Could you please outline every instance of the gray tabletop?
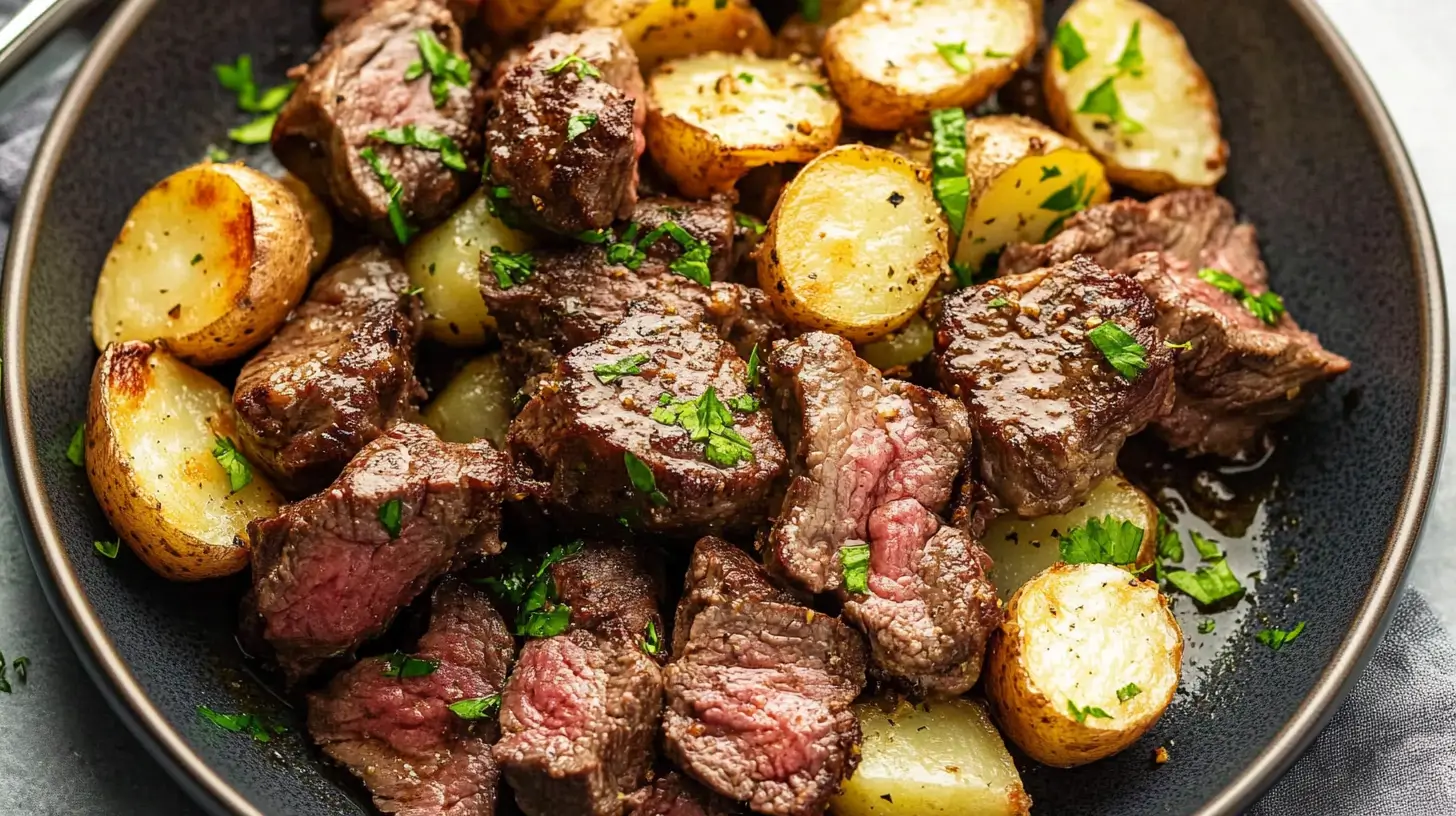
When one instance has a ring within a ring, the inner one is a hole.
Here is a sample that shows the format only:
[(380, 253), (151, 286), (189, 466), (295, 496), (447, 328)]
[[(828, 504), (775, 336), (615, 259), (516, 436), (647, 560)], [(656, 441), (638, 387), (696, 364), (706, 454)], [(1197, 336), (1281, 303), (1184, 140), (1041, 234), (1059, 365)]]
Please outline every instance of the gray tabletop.
[[(23, 654), (31, 659), (30, 681), (8, 696), (0, 695), (0, 813), (65, 814), (191, 814), (200, 812), (147, 754), (96, 693), (59, 628), (41, 592), (21, 540), (22, 519), (8, 483), (0, 479), (0, 648), (10, 660)], [(1356, 52), (1383, 95), (1417, 167), (1442, 244), (1456, 248), (1456, 192), (1447, 181), (1456, 178), (1456, 153), (1449, 148), (1456, 122), (1448, 102), (1456, 97), (1456, 52), (1447, 41), (1456, 24), (1456, 4), (1445, 0), (1319, 0)], [(1456, 594), (1445, 590), (1456, 583), (1456, 549), (1449, 545), (1456, 531), (1456, 482), (1448, 465), (1440, 484), (1411, 581), (1427, 597), (1449, 627), (1456, 624)], [(21, 103), (44, 77), (77, 58), (85, 38), (66, 36), (41, 54), (37, 64), (0, 90), (0, 111)], [(1456, 289), (1456, 255), (1446, 255), (1450, 291)], [(17, 153), (0, 152), (0, 163), (25, 160)], [(1456, 444), (1447, 447), (1447, 465), (1456, 460)]]

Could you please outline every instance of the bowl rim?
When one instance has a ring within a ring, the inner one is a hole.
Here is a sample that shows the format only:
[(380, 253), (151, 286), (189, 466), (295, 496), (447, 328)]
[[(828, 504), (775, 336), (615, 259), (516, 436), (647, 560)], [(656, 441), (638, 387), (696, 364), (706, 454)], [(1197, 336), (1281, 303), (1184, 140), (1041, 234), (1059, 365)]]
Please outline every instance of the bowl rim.
[[(198, 803), (216, 814), (264, 815), (195, 753), (148, 696), (114, 646), (72, 568), (43, 487), (26, 394), (25, 318), (38, 229), (60, 161), (99, 81), (158, 0), (125, 0), (100, 32), (56, 108), (39, 145), (13, 223), (0, 303), (4, 326), (3, 406), (16, 469), (9, 476), (21, 495), (34, 535), (24, 535), (32, 562), (50, 604), (79, 658), (114, 710), (151, 753)], [(1199, 816), (1226, 816), (1246, 808), (1299, 757), (1333, 715), (1363, 669), (1388, 624), (1411, 557), (1417, 545), (1440, 460), (1448, 385), (1448, 340), (1445, 295), (1437, 244), (1422, 190), (1399, 134), (1373, 85), (1349, 47), (1313, 0), (1287, 0), (1337, 69), (1373, 135), (1398, 196), (1421, 303), (1422, 391), (1415, 439), (1397, 513), (1370, 588), (1332, 658), (1293, 715), (1262, 750), (1234, 779), (1195, 812)]]

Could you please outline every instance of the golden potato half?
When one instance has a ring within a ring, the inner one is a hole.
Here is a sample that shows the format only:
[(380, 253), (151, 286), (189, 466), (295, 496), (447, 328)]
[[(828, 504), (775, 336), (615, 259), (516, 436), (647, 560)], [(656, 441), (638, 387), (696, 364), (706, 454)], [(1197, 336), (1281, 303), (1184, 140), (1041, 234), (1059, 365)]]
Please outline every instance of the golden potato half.
[(235, 444), (237, 439), (230, 392), (222, 385), (153, 344), (132, 341), (108, 346), (94, 369), (85, 434), (87, 475), (102, 509), (121, 539), (154, 571), (171, 580), (199, 580), (232, 574), (246, 567), (250, 558), (245, 527), (253, 518), (273, 515), (284, 501), (260, 471), (253, 471), (250, 483), (233, 493), (229, 475), (213, 452), (219, 436)]
[(825, 36), (821, 53), (836, 96), (845, 106), (851, 123), (872, 129), (896, 130), (925, 120), (930, 112), (939, 108), (975, 106), (1008, 81), (1018, 68), (1030, 60), (1036, 48), (1039, 23), (1028, 0), (872, 0), (829, 28)]
[(763, 18), (748, 0), (596, 0), (564, 0), (547, 15), (547, 22), (567, 20), (575, 27), (619, 27), (632, 45), (643, 71), (647, 72), (666, 60), (714, 51), (731, 52), (750, 51), (768, 56), (774, 49), (773, 36)]
[(1008, 604), (1004, 624), (993, 634), (983, 675), (989, 703), (1002, 732), (1034, 760), (1056, 767), (1072, 767), (1108, 757), (1130, 746), (1157, 721), (1172, 699), (1179, 680), (1183, 644), (1181, 632), (1157, 586), (1114, 566), (1099, 564), (1059, 565), (1049, 568), (1021, 587)]
[(716, 192), (726, 192), (753, 167), (777, 163), (803, 163), (836, 145), (841, 129), (840, 107), (828, 93), (825, 78), (811, 65), (799, 60), (762, 58), (747, 54), (710, 53), (666, 62), (654, 71), (647, 86), (651, 100), (645, 131), (648, 152), (687, 197), (705, 198)]
[(512, 400), (516, 391), (495, 352), (470, 361), (435, 396), (422, 412), (422, 420), (445, 441), (466, 443), (485, 438), (498, 448), (503, 448), (507, 431), (512, 417)]
[(309, 273), (314, 274), (320, 271), (327, 260), (333, 245), (333, 226), (332, 215), (321, 199), (301, 180), (289, 173), (285, 173), (278, 179), (294, 195), (304, 214), (313, 244), (313, 256), (309, 264)]
[(305, 293), (315, 249), (307, 218), (295, 195), (280, 181), (239, 164), (204, 163), (179, 171), (154, 186), (134, 206), (107, 256), (95, 291), (92, 309), (93, 338), (99, 350), (114, 342), (166, 340), (170, 352), (195, 364), (205, 365), (233, 359), (266, 342)]
[(1137, 0), (1078, 0), (1063, 17), (1047, 57), (1044, 84), (1049, 109), (1058, 129), (1089, 146), (1104, 161), (1111, 179), (1152, 195), (1188, 187), (1212, 187), (1225, 175), (1229, 147), (1221, 135), (1221, 121), (1213, 88), (1174, 23)]

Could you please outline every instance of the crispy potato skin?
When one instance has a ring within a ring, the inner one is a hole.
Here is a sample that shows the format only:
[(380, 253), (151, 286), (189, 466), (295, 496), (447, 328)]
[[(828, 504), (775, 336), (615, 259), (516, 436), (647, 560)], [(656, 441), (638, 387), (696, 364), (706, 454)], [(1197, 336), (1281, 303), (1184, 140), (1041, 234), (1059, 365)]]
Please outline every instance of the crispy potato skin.
[(748, 0), (730, 0), (720, 9), (715, 0), (560, 0), (546, 16), (546, 24), (559, 28), (620, 27), (632, 46), (645, 74), (666, 60), (714, 51), (738, 53), (746, 51), (769, 56), (774, 53), (774, 37), (761, 15)]
[(666, 62), (651, 75), (648, 86), (651, 101), (645, 131), (647, 150), (687, 197), (700, 198), (727, 192), (753, 167), (779, 163), (802, 163), (835, 146), (841, 131), (840, 106), (813, 89), (827, 82), (814, 67), (799, 61), (713, 53)]
[(247, 567), (251, 553), (245, 532), (249, 519), (274, 513), (284, 501), (262, 474), (254, 471), (252, 484), (230, 494), (226, 475), (211, 453), (214, 436), (238, 439), (227, 389), (152, 344), (134, 341), (110, 345), (97, 363), (90, 388), (85, 436), (85, 467), (92, 489), (110, 523), (130, 549), (160, 576), (177, 581), (193, 581), (230, 575)]
[[(1178, 189), (1215, 186), (1226, 172), (1230, 146), (1221, 136), (1221, 119), (1214, 89), (1173, 22), (1137, 0), (1077, 0), (1062, 19), (1080, 30), (1087, 29), (1089, 58), (1070, 72), (1063, 69), (1060, 53), (1053, 44), (1049, 49), (1043, 83), (1048, 109), (1057, 129), (1087, 145), (1104, 162), (1110, 180), (1155, 196)], [(1121, 77), (1113, 84), (1127, 113), (1146, 127), (1143, 133), (1124, 135), (1113, 129), (1099, 129), (1094, 125), (1105, 124), (1106, 117), (1075, 113), (1092, 85), (1114, 72), (1117, 59), (1135, 21), (1141, 21), (1141, 43), (1150, 69), (1141, 78)], [(1101, 29), (1113, 30), (1112, 39), (1090, 36)]]
[[(99, 350), (114, 341), (164, 339), (172, 353), (194, 364), (209, 365), (236, 358), (267, 341), (306, 292), (315, 246), (303, 208), (283, 183), (240, 164), (203, 163), (177, 172), (149, 190), (133, 209), (108, 255), (93, 301), (93, 338)], [(197, 281), (209, 273), (222, 284), (203, 287)], [(175, 285), (174, 281), (192, 281), (190, 291)], [(191, 265), (187, 259), (195, 246), (198, 250)]]
[[(824, 37), (821, 52), (835, 94), (845, 106), (851, 123), (876, 130), (897, 130), (924, 121), (932, 110), (949, 107), (973, 107), (988, 97), (1034, 56), (1040, 25), (1028, 0), (872, 0), (830, 27)], [(936, 44), (963, 43), (970, 70), (958, 69), (942, 55)]]
[(327, 207), (309, 187), (299, 179), (291, 174), (285, 172), (279, 180), (295, 197), (305, 217), (313, 244), (314, 251), (308, 267), (310, 274), (317, 274), (323, 267), (332, 249), (334, 234), (332, 215)]
[(858, 344), (882, 338), (908, 322), (947, 270), (948, 227), (930, 188), (929, 170), (889, 150), (853, 143), (823, 153), (803, 168), (784, 191), (755, 252), (760, 285), (790, 322), (800, 327), (835, 332)]
[[(1034, 760), (1055, 767), (1072, 767), (1102, 759), (1128, 748), (1157, 721), (1172, 699), (1178, 683), (1183, 647), (1182, 633), (1155, 584), (1141, 580), (1114, 566), (1057, 564), (1041, 573), (1012, 595), (1003, 625), (992, 635), (983, 674), (987, 697), (1001, 731)], [(1110, 714), (1107, 719), (1089, 714), (1079, 723), (1068, 704), (1099, 707)], [(1112, 691), (1128, 683), (1136, 683), (1142, 691), (1124, 703)]]

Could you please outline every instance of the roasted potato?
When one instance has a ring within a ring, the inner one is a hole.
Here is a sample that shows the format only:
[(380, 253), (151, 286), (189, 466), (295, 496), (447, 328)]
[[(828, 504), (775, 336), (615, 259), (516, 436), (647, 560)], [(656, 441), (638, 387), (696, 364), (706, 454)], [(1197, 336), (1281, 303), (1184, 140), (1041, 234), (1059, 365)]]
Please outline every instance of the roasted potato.
[(756, 252), (760, 285), (789, 320), (802, 328), (832, 331), (860, 344), (884, 337), (910, 320), (947, 268), (948, 226), (931, 190), (928, 170), (889, 150), (863, 145), (845, 145), (823, 153), (803, 168), (783, 192)]
[(816, 58), (820, 55), (823, 40), (829, 26), (848, 16), (861, 6), (865, 0), (820, 0), (817, 18), (811, 21), (802, 13), (797, 12), (791, 15), (778, 30), (775, 36), (775, 54), (781, 57), (798, 56)]
[(1031, 119), (1019, 116), (992, 116), (968, 120), (966, 166), (971, 191), (963, 231), (955, 251), (955, 260), (977, 270), (1009, 243), (1020, 241), (1040, 243), (1049, 239), (1069, 216), (1087, 207), (1107, 201), (1111, 192), (1102, 164), (1080, 144)]
[(841, 131), (840, 106), (829, 96), (824, 78), (814, 67), (802, 61), (718, 53), (710, 53), (665, 62), (654, 71), (647, 85), (651, 101), (645, 128), (646, 148), (661, 169), (675, 181), (683, 195), (704, 199), (715, 193), (727, 193), (752, 167), (778, 163), (802, 163), (835, 146)]
[(1131, 522), (1143, 531), (1143, 541), (1134, 567), (1140, 569), (1151, 564), (1156, 552), (1159, 512), (1153, 502), (1141, 491), (1115, 473), (1103, 479), (1074, 509), (1062, 514), (1023, 519), (1011, 514), (1000, 517), (989, 525), (982, 539), (983, 545), (993, 561), (990, 577), (1004, 600), (1030, 579), (1048, 567), (1061, 561), (1060, 544), (1062, 536), (1092, 519), (1110, 518)]
[(126, 340), (165, 340), (170, 352), (192, 363), (206, 365), (235, 358), (267, 341), (306, 292), (314, 246), (304, 211), (282, 182), (242, 165), (207, 162), (179, 171), (151, 188), (132, 208), (104, 263), (93, 298), (91, 331), (98, 349)]
[(1035, 52), (1039, 23), (1028, 0), (872, 0), (829, 28), (820, 50), (835, 94), (844, 105), (851, 123), (876, 130), (897, 130), (926, 119), (931, 111), (939, 108), (976, 106), (1009, 80), (1018, 68), (1027, 63)]
[(247, 567), (250, 555), (246, 527), (253, 518), (273, 515), (284, 500), (260, 471), (251, 471), (251, 481), (234, 492), (229, 473), (214, 452), (220, 437), (235, 447), (238, 438), (230, 393), (224, 386), (170, 354), (160, 345), (136, 341), (108, 345), (93, 373), (85, 432), (85, 467), (91, 485), (105, 515), (122, 540), (152, 569), (167, 579), (189, 581), (225, 576)]
[(305, 216), (313, 246), (313, 255), (309, 265), (310, 274), (317, 274), (327, 261), (333, 246), (333, 226), (332, 215), (320, 198), (301, 180), (289, 173), (284, 173), (279, 179), (295, 196)]
[(912, 705), (905, 701), (866, 700), (855, 707), (863, 734), (860, 765), (831, 804), (835, 816), (1023, 816), (1030, 812), (1031, 801), (1002, 739), (981, 703), (961, 697), (923, 705)]
[(422, 419), (445, 441), (466, 443), (486, 438), (499, 449), (504, 446), (506, 432), (512, 418), (512, 400), (516, 391), (499, 361), (498, 354), (489, 354), (468, 362), (422, 411)]
[(547, 22), (565, 23), (575, 27), (619, 27), (632, 45), (645, 74), (666, 60), (714, 51), (738, 53), (746, 50), (770, 56), (774, 49), (773, 36), (763, 18), (748, 0), (564, 0), (547, 15)]
[(916, 314), (897, 331), (879, 340), (861, 346), (858, 350), (859, 356), (883, 371), (910, 366), (925, 358), (934, 348), (934, 329), (922, 315)]
[(1221, 134), (1221, 121), (1213, 88), (1174, 24), (1138, 0), (1078, 0), (1062, 18), (1048, 55), (1044, 79), (1046, 102), (1058, 129), (1089, 146), (1104, 163), (1112, 180), (1152, 195), (1188, 187), (1213, 187), (1224, 175), (1229, 149)]
[(1007, 605), (1005, 622), (991, 637), (984, 672), (985, 692), (1002, 732), (1034, 760), (1055, 767), (1072, 767), (1108, 757), (1130, 746), (1157, 721), (1171, 701), (1179, 681), (1183, 644), (1181, 632), (1156, 584), (1142, 580), (1117, 567), (1103, 564), (1058, 564), (1042, 572), (1018, 589)]
[(420, 288), (426, 314), (425, 332), (431, 338), (450, 345), (466, 347), (482, 345), (494, 333), (495, 321), (489, 315), (480, 292), (481, 254), (497, 246), (511, 252), (519, 252), (535, 246), (530, 234), (510, 228), (490, 212), (485, 191), (479, 190), (442, 223), (414, 239), (405, 250), (405, 262), (413, 286)]

